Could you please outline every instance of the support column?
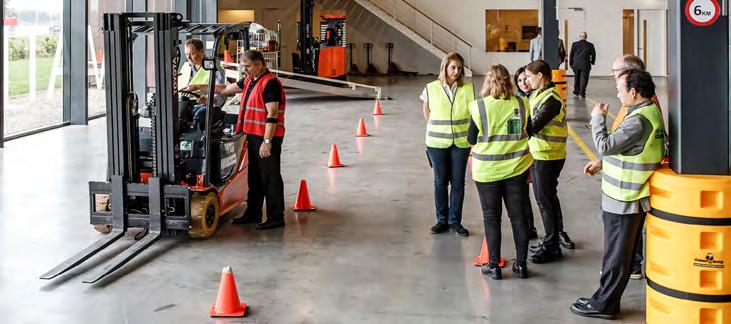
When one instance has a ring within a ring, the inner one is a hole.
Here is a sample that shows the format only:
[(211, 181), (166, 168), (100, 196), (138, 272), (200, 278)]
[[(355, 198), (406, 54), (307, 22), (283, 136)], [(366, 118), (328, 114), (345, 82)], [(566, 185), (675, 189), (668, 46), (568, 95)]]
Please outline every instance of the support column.
[[(677, 174), (729, 175), (729, 27), (727, 14), (721, 13), (716, 21), (707, 26), (698, 26), (693, 24), (685, 12), (688, 0), (668, 0), (670, 33), (668, 38), (669, 80), (668, 84), (669, 102), (669, 131), (671, 147), (670, 166)], [(705, 9), (699, 8), (697, 12), (705, 12)]]
[(553, 70), (559, 68), (558, 39), (559, 34), (556, 5), (557, 0), (542, 0), (541, 14), (542, 16), (541, 22), (544, 42), (543, 47), (543, 60), (547, 62)]

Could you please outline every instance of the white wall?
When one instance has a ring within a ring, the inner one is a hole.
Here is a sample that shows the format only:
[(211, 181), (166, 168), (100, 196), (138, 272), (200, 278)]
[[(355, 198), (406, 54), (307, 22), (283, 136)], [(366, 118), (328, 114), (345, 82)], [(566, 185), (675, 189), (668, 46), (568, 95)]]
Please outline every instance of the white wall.
[[(491, 65), (499, 63), (505, 65), (511, 72), (528, 63), (528, 53), (485, 53), (485, 9), (540, 9), (541, 0), (460, 0), (452, 3), (459, 3), (446, 8), (447, 0), (408, 0), (408, 1), (463, 38), (473, 46), (472, 55), (472, 63), (474, 74), (483, 74)], [(356, 62), (363, 70), (365, 59), (361, 43), (368, 41), (375, 44), (372, 62), (383, 72), (386, 68), (386, 51), (382, 43), (391, 42), (396, 43), (395, 60), (403, 70), (410, 70), (422, 73), (438, 73), (439, 59), (420, 47), (397, 31), (352, 1), (334, 0), (317, 0), (316, 7), (328, 9), (346, 9), (350, 41), (357, 43), (358, 48), (355, 53)], [(592, 76), (609, 75), (612, 60), (622, 54), (622, 9), (667, 9), (667, 0), (557, 0), (559, 9), (573, 7), (584, 8), (589, 39), (595, 45), (597, 52), (597, 63), (594, 67)], [(295, 24), (298, 18), (299, 1), (287, 0), (219, 0), (219, 9), (255, 9), (256, 20), (268, 28), (274, 28), (278, 19), (282, 21), (284, 32), (282, 43), (284, 54), (284, 67), (291, 66), (291, 52), (295, 49), (296, 39)], [(575, 41), (578, 36), (569, 39), (569, 43)], [(561, 21), (558, 28), (564, 28)]]

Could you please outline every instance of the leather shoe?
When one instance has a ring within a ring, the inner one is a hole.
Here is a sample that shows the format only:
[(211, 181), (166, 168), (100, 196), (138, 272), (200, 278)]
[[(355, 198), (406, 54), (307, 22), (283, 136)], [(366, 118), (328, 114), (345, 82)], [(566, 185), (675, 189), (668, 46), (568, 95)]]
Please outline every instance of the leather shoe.
[(482, 274), (487, 276), (494, 280), (500, 280), (502, 279), (501, 268), (494, 264), (487, 263), (489, 264), (482, 265), (481, 270)]
[(512, 267), (512, 271), (516, 276), (517, 277), (523, 279), (528, 278), (528, 276), (527, 265), (523, 264), (513, 263)]
[(536, 228), (534, 227), (535, 228), (531, 228), (529, 232), (529, 237), (528, 235), (529, 240), (533, 240), (538, 238), (538, 234)]
[(559, 242), (561, 246), (567, 249), (573, 249), (575, 248), (575, 244), (570, 238), (566, 232), (562, 231), (560, 231), (558, 236), (559, 238)]
[(575, 304), (585, 305), (589, 303), (589, 298), (581, 297), (576, 300)]
[(569, 308), (573, 313), (580, 316), (588, 317), (605, 319), (610, 320), (616, 319), (616, 314), (608, 314), (602, 313), (592, 307), (591, 304), (585, 304), (575, 303)]
[(544, 245), (540, 245), (540, 249), (536, 252), (530, 258), (533, 263), (540, 264), (556, 261), (562, 258), (562, 252), (558, 246), (554, 247), (548, 247)]
[(262, 223), (256, 225), (256, 229), (259, 230), (265, 230), (277, 228), (286, 226), (284, 221), (271, 221), (267, 220), (266, 222)]
[(445, 232), (449, 230), (449, 226), (447, 223), (439, 222), (437, 223), (431, 227), (431, 233), (433, 234), (437, 234)]
[(450, 230), (454, 231), (457, 234), (461, 236), (469, 236), (469, 231), (460, 224), (450, 224), (449, 226)]
[(543, 243), (542, 241), (535, 245), (529, 246), (529, 250), (531, 253), (535, 253), (542, 249)]
[(234, 224), (256, 224), (261, 223), (261, 217), (250, 217), (244, 214), (245, 215), (238, 218), (234, 219), (233, 219), (231, 223)]

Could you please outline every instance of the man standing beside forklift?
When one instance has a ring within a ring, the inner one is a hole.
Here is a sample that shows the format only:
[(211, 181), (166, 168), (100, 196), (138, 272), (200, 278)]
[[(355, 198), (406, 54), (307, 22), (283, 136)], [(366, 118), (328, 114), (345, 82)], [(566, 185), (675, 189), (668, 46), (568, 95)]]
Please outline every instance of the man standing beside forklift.
[[(255, 228), (262, 230), (284, 227), (284, 191), (281, 173), (281, 150), (285, 132), (284, 119), (286, 96), (280, 80), (266, 68), (265, 60), (261, 51), (249, 50), (244, 53), (241, 64), (247, 76), (235, 83), (227, 85), (216, 85), (215, 93), (227, 96), (232, 96), (238, 93), (243, 93), (236, 131), (247, 133), (249, 166), (247, 209), (243, 216), (234, 220), (233, 224), (243, 224), (258, 223)], [(267, 219), (262, 224), (262, 207), (266, 198)]]

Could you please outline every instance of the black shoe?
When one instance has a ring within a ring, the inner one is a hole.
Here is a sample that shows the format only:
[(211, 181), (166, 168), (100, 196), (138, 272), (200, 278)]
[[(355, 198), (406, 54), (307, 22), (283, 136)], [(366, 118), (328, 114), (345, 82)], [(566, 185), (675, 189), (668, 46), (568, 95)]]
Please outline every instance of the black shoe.
[(540, 264), (547, 263), (559, 260), (562, 258), (562, 252), (558, 246), (554, 247), (549, 247), (544, 245), (540, 245), (540, 249), (536, 252), (530, 258), (533, 263)]
[(449, 230), (449, 226), (447, 223), (439, 222), (437, 223), (431, 227), (431, 233), (433, 234), (437, 234), (445, 232)]
[(586, 98), (586, 95), (585, 94), (581, 94), (581, 98), (584, 99)]
[(461, 236), (469, 236), (469, 231), (460, 224), (450, 224), (449, 226), (450, 230), (454, 231), (457, 234)]
[(575, 244), (570, 238), (566, 232), (562, 231), (561, 230), (558, 234), (559, 240), (559, 242), (561, 246), (567, 249), (575, 249)]
[(487, 276), (495, 280), (500, 280), (502, 279), (501, 268), (500, 269), (497, 265), (491, 264), (486, 264), (481, 267), (481, 270), (482, 274)]
[(544, 242), (539, 242), (537, 245), (529, 246), (529, 250), (531, 253), (535, 253), (542, 249), (543, 243)]
[(528, 235), (529, 240), (533, 240), (538, 238), (538, 234), (536, 229), (534, 226), (529, 232), (529, 237)]
[(585, 304), (575, 303), (569, 308), (573, 313), (580, 316), (588, 317), (605, 319), (610, 320), (616, 319), (616, 314), (608, 314), (602, 313), (596, 310), (589, 303)]
[(579, 96), (579, 93), (577, 92), (572, 92), (574, 96)]
[(589, 303), (589, 298), (581, 297), (576, 300), (575, 304), (586, 305)]
[(643, 278), (643, 274), (641, 266), (634, 266), (632, 270), (630, 275), (630, 279), (639, 280)]
[(244, 216), (237, 218), (232, 220), (231, 224), (256, 224), (261, 223), (261, 217), (250, 217), (244, 214)]
[(523, 264), (518, 264), (517, 262), (512, 264), (512, 272), (519, 278), (524, 279), (528, 277), (527, 265)]
[(286, 226), (284, 221), (271, 221), (267, 220), (266, 222), (262, 223), (256, 225), (256, 229), (259, 230), (265, 230), (277, 228)]

